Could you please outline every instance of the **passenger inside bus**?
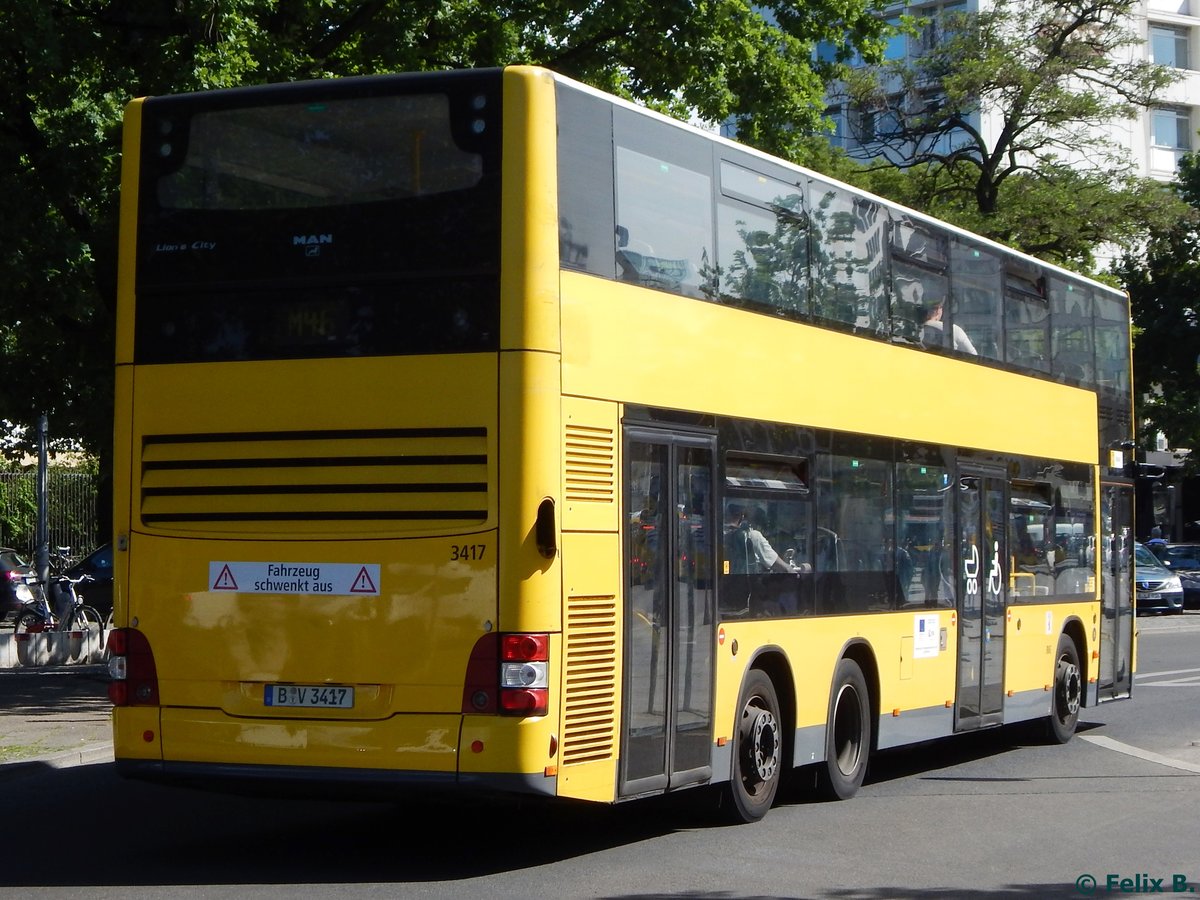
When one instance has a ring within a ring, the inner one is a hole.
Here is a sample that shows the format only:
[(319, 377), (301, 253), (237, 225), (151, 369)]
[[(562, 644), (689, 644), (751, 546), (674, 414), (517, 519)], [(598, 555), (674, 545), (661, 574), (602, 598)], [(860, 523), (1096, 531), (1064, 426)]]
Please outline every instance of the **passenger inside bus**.
[(730, 574), (758, 574), (770, 572), (792, 573), (800, 571), (777, 552), (761, 531), (767, 526), (765, 510), (758, 506), (753, 509), (754, 522), (748, 517), (745, 506), (735, 502), (728, 502), (726, 509), (725, 542), (726, 558), (730, 565)]
[[(925, 308), (923, 327), (923, 343), (927, 346), (944, 346), (944, 300), (940, 299), (933, 304)], [(977, 350), (963, 329), (955, 323), (951, 328), (952, 346), (955, 351), (963, 352), (973, 355), (977, 355)]]

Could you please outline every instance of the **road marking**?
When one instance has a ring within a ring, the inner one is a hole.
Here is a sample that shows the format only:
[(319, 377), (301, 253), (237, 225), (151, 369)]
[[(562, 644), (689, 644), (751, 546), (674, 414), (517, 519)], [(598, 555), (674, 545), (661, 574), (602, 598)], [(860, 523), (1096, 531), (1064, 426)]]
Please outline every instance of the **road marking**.
[(1139, 684), (1139, 687), (1145, 688), (1170, 687), (1200, 687), (1200, 681), (1194, 680), (1177, 680), (1160, 682), (1146, 683)]
[(1155, 678), (1175, 675), (1192, 674), (1200, 675), (1200, 668), (1190, 668), (1192, 669), (1170, 670), (1155, 672), (1137, 672), (1135, 677), (1139, 680), (1146, 678)]
[(1190, 763), (1138, 748), (1104, 736), (1079, 735), (1080, 739), (1087, 741), (1101, 747), (1135, 757), (1146, 761), (1200, 775), (1200, 763)]
[(1192, 633), (1200, 631), (1200, 623), (1192, 624), (1182, 624), (1176, 621), (1164, 621), (1160, 623), (1146, 622), (1139, 621), (1137, 628), (1139, 637), (1144, 636), (1148, 637), (1167, 634), (1186, 633)]
[(1138, 683), (1139, 687), (1150, 688), (1167, 686), (1178, 687), (1195, 687), (1200, 686), (1200, 676), (1192, 676), (1187, 678), (1180, 678), (1161, 681), (1144, 682), (1139, 680)]

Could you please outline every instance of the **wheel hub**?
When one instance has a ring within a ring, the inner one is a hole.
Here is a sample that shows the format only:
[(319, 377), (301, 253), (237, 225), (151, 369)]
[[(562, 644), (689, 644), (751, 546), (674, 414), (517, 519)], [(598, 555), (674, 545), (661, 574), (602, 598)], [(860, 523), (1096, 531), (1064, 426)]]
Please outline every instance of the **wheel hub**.
[(774, 777), (779, 766), (779, 753), (778, 724), (773, 714), (768, 710), (759, 710), (753, 721), (750, 738), (751, 761), (754, 772), (761, 781), (767, 781)]
[(1081, 701), (1081, 682), (1079, 668), (1068, 660), (1060, 660), (1058, 666), (1058, 680), (1059, 700), (1062, 708), (1068, 715), (1073, 716), (1079, 712)]

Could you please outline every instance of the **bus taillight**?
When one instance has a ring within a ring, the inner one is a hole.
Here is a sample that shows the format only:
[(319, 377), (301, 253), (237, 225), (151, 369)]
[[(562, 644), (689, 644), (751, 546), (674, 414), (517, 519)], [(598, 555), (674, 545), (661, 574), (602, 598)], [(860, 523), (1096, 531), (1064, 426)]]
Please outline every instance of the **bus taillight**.
[(156, 666), (151, 648), (144, 634), (137, 629), (121, 628), (110, 632), (107, 645), (110, 655), (108, 666), (111, 681), (108, 690), (109, 699), (116, 706), (157, 706), (159, 701)]
[(548, 714), (548, 680), (549, 634), (501, 634), (499, 673), (500, 677), (499, 710), (503, 715), (538, 716)]

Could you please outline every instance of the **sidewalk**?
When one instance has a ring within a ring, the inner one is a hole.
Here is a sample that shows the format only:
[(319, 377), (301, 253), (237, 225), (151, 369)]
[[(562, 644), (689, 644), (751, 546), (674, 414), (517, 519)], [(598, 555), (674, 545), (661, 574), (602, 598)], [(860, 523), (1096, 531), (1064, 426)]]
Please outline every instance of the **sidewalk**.
[(107, 695), (108, 674), (102, 665), (72, 665), (34, 668), (0, 668), (0, 781), (27, 768), (29, 763), (63, 767), (112, 759), (111, 708)]

